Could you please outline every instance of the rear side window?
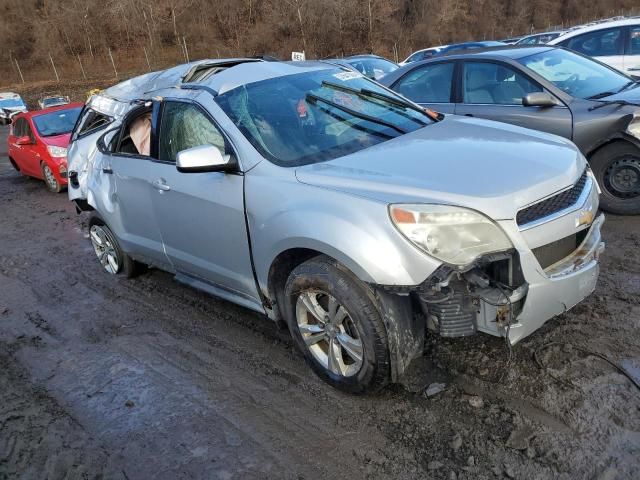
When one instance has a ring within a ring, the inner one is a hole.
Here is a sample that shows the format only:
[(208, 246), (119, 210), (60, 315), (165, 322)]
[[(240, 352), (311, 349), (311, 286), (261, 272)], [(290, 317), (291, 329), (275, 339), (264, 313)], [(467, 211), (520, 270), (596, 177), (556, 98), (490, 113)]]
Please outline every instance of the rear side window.
[(451, 95), (454, 66), (455, 65), (451, 62), (428, 65), (416, 68), (402, 78), (394, 85), (394, 90), (406, 97), (418, 103), (449, 103), (451, 100)]
[(620, 28), (613, 28), (590, 32), (570, 38), (563, 42), (562, 45), (570, 49), (588, 56), (614, 56), (623, 54), (623, 30)]
[(108, 116), (94, 110), (88, 107), (85, 107), (77, 123), (72, 136), (72, 141), (78, 138), (97, 131), (105, 127), (111, 123), (112, 119)]
[(226, 152), (225, 140), (220, 131), (216, 126), (200, 108), (190, 103), (169, 101), (165, 105), (162, 112), (159, 148), (159, 159), (164, 161), (175, 162), (178, 153), (193, 147), (205, 145), (212, 145), (218, 148), (224, 156)]

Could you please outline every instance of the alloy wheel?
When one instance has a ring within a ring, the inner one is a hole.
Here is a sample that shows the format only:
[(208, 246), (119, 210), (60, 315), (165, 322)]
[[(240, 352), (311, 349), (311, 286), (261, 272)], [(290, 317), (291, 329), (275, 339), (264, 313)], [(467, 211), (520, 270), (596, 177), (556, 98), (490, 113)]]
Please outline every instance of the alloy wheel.
[(53, 173), (48, 165), (44, 164), (43, 167), (43, 171), (46, 183), (50, 189), (50, 190), (55, 191), (58, 189), (58, 183)]
[(117, 252), (109, 236), (100, 225), (93, 225), (90, 230), (90, 239), (96, 254), (101, 264), (106, 271), (111, 274), (116, 274), (120, 269), (120, 264)]
[(296, 319), (298, 328), (307, 347), (315, 359), (328, 370), (334, 374), (348, 377), (358, 374), (363, 364), (364, 351), (362, 341), (355, 324), (346, 309), (330, 294), (320, 291), (305, 291), (299, 295), (296, 304)]

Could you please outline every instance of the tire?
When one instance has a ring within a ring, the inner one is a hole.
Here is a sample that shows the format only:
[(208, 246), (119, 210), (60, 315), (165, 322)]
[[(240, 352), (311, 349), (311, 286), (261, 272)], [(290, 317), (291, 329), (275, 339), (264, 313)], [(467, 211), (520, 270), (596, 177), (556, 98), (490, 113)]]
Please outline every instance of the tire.
[(120, 274), (128, 278), (136, 276), (141, 270), (142, 266), (123, 251), (116, 237), (106, 224), (96, 215), (92, 215), (89, 221), (89, 237), (97, 257), (104, 270), (108, 273), (114, 275)]
[(41, 162), (41, 168), (42, 172), (44, 181), (46, 186), (49, 191), (55, 193), (59, 193), (62, 191), (63, 187), (55, 178), (51, 169), (45, 162)]
[(18, 172), (20, 172), (20, 168), (19, 167), (13, 158), (9, 157), (9, 160), (14, 169)]
[(285, 285), (284, 306), (286, 320), (295, 343), (314, 372), (323, 380), (339, 390), (355, 394), (375, 392), (387, 384), (390, 378), (390, 355), (386, 330), (373, 294), (368, 287), (350, 272), (333, 259), (322, 255), (302, 263), (292, 271)]
[(590, 158), (591, 167), (602, 191), (600, 203), (602, 209), (611, 213), (625, 215), (640, 214), (640, 149), (629, 143), (623, 142), (616, 142), (608, 145), (596, 151)]

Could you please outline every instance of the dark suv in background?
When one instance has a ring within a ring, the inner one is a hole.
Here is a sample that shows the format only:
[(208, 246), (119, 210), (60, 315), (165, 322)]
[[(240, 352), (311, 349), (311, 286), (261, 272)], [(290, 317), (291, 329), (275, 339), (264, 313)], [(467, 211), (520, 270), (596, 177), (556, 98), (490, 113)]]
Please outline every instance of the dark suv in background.
[(604, 210), (619, 214), (640, 214), (640, 90), (638, 81), (600, 62), (562, 48), (545, 46), (533, 47), (510, 47), (479, 50), (447, 55), (407, 65), (382, 78), (380, 82), (419, 104), (440, 112), (490, 119), (556, 134), (571, 139), (588, 159), (601, 188), (601, 205)]

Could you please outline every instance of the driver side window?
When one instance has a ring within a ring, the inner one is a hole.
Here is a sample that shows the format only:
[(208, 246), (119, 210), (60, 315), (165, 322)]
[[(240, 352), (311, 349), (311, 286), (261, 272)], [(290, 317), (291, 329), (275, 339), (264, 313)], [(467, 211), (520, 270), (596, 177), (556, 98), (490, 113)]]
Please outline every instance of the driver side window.
[(505, 66), (494, 63), (470, 62), (464, 64), (462, 83), (463, 102), (469, 104), (521, 105), (524, 95), (535, 92), (541, 92), (542, 88), (530, 81), (523, 75)]
[(200, 108), (193, 104), (184, 102), (170, 101), (165, 103), (162, 113), (159, 148), (159, 160), (175, 163), (177, 154), (182, 151), (191, 148), (204, 145), (212, 145), (218, 148), (223, 155), (226, 153), (225, 140), (220, 131), (216, 126)]

